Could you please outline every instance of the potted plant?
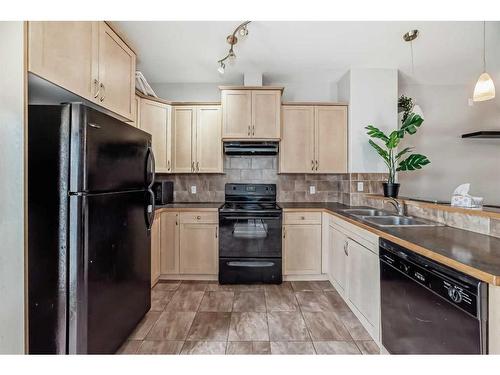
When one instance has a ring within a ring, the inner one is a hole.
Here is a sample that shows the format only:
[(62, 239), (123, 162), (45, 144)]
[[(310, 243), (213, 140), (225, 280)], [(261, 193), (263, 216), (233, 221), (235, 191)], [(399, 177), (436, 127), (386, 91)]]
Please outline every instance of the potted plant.
[[(411, 99), (404, 96), (401, 96), (398, 102), (398, 106), (403, 115), (401, 119), (401, 127), (387, 135), (373, 125), (369, 125), (364, 128), (368, 130), (367, 134), (373, 139), (369, 139), (369, 144), (373, 147), (382, 158), (388, 169), (389, 176), (387, 182), (383, 183), (384, 196), (396, 198), (398, 196), (400, 184), (396, 182), (396, 171), (410, 171), (420, 169), (424, 166), (430, 163), (429, 159), (424, 155), (416, 153), (409, 153), (414, 149), (411, 147), (407, 147), (398, 152), (397, 148), (400, 142), (407, 134), (411, 135), (415, 134), (424, 121), (422, 117), (412, 112), (413, 108), (413, 104)], [(375, 142), (374, 139), (382, 141), (382, 146)]]

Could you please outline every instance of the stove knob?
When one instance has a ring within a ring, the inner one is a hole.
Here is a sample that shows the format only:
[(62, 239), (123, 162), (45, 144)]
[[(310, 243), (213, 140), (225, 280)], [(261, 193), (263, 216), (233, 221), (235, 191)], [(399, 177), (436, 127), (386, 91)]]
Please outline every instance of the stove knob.
[(448, 294), (451, 300), (457, 303), (459, 303), (462, 301), (462, 297), (459, 291), (456, 287), (452, 286), (448, 289)]
[(408, 273), (410, 269), (410, 266), (406, 264), (403, 264), (403, 268), (406, 273)]

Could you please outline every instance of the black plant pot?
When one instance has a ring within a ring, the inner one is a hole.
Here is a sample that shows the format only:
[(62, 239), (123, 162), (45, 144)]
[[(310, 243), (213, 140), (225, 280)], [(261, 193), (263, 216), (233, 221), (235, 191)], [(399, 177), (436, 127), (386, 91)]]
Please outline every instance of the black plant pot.
[(399, 183), (386, 183), (384, 182), (383, 184), (384, 196), (387, 197), (397, 198), (398, 196), (400, 185)]

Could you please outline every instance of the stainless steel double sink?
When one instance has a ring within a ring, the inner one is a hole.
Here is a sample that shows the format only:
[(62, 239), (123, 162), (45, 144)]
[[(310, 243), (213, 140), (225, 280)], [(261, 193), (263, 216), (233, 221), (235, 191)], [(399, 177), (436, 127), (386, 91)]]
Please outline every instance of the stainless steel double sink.
[(342, 212), (353, 216), (361, 220), (379, 227), (425, 227), (442, 226), (443, 224), (424, 219), (407, 216), (402, 216), (393, 214), (387, 211), (369, 208), (354, 208), (342, 210)]

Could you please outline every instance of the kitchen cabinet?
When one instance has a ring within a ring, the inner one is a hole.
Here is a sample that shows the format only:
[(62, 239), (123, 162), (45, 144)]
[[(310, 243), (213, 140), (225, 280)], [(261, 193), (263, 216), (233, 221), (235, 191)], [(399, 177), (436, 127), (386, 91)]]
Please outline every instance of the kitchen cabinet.
[(225, 139), (238, 139), (242, 140), (249, 139), (280, 139), (281, 97), (281, 89), (260, 89), (256, 90), (242, 89), (224, 89), (221, 94), (222, 110), (222, 137)]
[(180, 274), (186, 274), (209, 275), (216, 275), (218, 271), (218, 233), (217, 212), (207, 214), (205, 213), (180, 213)]
[(330, 225), (329, 236), (329, 243), (331, 250), (329, 258), (330, 262), (330, 272), (331, 276), (343, 292), (345, 291), (346, 283), (346, 271), (347, 261), (346, 263), (347, 251), (348, 239), (343, 233), (331, 226)]
[(380, 302), (379, 262), (378, 255), (374, 253), (366, 247), (349, 238), (346, 248), (347, 252), (347, 264), (348, 276), (347, 285), (347, 297), (352, 304), (366, 319), (372, 325), (378, 325)]
[(160, 223), (161, 219), (159, 214), (156, 212), (151, 230), (151, 286), (154, 286), (158, 280), (160, 276), (160, 251), (161, 233), (160, 229), (161, 225)]
[(221, 110), (219, 105), (205, 105), (203, 106), (174, 106), (172, 118), (173, 157), (173, 171), (176, 173), (222, 173), (223, 169), (222, 156), (221, 125)]
[(285, 212), (284, 218), (283, 235), (283, 275), (316, 275), (321, 274), (321, 265), (322, 260), (321, 253), (322, 249), (321, 234), (322, 230), (321, 221), (321, 212)]
[(347, 107), (339, 105), (304, 106), (284, 105), (282, 109), (283, 120), (281, 134), (282, 138), (280, 146), (280, 173), (347, 173)]
[(283, 106), (282, 111), (282, 124), (280, 150), (279, 154), (280, 162), (280, 172), (293, 173), (303, 173), (305, 172), (312, 173), (315, 167), (314, 160), (315, 137), (314, 136), (314, 106)]
[(160, 268), (161, 274), (179, 274), (180, 241), (179, 224), (179, 212), (164, 211), (160, 213), (160, 230), (161, 234), (160, 241)]
[(28, 70), (33, 73), (57, 85), (107, 109), (129, 120), (134, 121), (135, 70), (136, 60), (135, 54), (105, 22), (61, 22), (43, 21), (43, 22), (28, 22)]
[(140, 98), (138, 107), (139, 119), (137, 126), (141, 129), (151, 134), (152, 138), (152, 147), (155, 157), (155, 163), (156, 171), (162, 173), (167, 173), (171, 172), (171, 154), (170, 119), (170, 106), (156, 101), (143, 98)]
[(96, 101), (99, 83), (98, 78), (98, 54), (99, 22), (64, 22), (30, 21), (28, 25), (28, 70), (33, 73), (86, 99)]
[(380, 341), (380, 273), (378, 254), (378, 237), (338, 218), (331, 217), (329, 225), (329, 239), (328, 244), (330, 248), (329, 261), (329, 278), (354, 313), (376, 342)]

